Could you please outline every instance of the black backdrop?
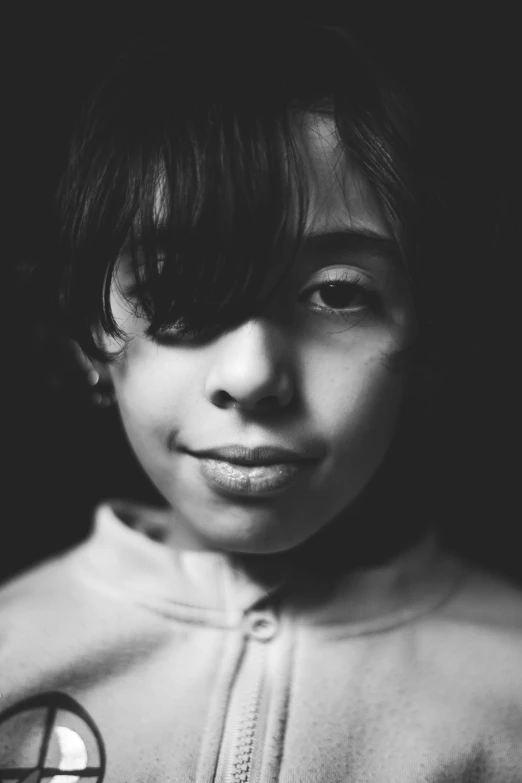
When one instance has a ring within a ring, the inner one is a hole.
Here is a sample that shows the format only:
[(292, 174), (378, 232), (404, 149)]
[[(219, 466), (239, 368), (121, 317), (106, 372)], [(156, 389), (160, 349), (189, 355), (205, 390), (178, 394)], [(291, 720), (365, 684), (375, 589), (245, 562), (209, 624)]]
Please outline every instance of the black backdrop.
[[(4, 251), (4, 310), (6, 317), (2, 386), (7, 394), (4, 412), (5, 509), (0, 527), (0, 580), (82, 538), (88, 530), (93, 506), (106, 496), (128, 496), (155, 501), (156, 495), (124, 442), (116, 413), (92, 408), (81, 375), (70, 365), (65, 382), (59, 382), (60, 349), (45, 350), (53, 329), (40, 323), (38, 292), (15, 285), (12, 273), (39, 259), (53, 256), (56, 237), (52, 201), (73, 121), (80, 102), (96, 82), (119, 43), (147, 25), (210, 23), (204, 8), (153, 16), (148, 3), (131, 16), (100, 15), (88, 3), (69, 3), (67, 9), (50, 6), (36, 8), (19, 3), (16, 15), (4, 20), (7, 60), (3, 106), (8, 138), (4, 151)], [(517, 74), (520, 69), (514, 14), (507, 16), (499, 4), (472, 18), (454, 9), (445, 15), (439, 4), (420, 4), (413, 17), (387, 5), (387, 12), (366, 2), (363, 10), (345, 4), (343, 15), (333, 15), (326, 21), (343, 22), (354, 16), (376, 46), (385, 51), (421, 104), (442, 164), (458, 156), (459, 178), (468, 187), (468, 213), (481, 201), (481, 189), (497, 188), (506, 195), (499, 217), (504, 251), (491, 267), (491, 281), (484, 307), (484, 318), (491, 333), (490, 348), (466, 398), (461, 400), (464, 424), (460, 437), (471, 445), (454, 471), (459, 524), (442, 521), (445, 536), (452, 547), (522, 582), (517, 481), (518, 441), (514, 432), (516, 367), (520, 354), (517, 343), (518, 303), (508, 303), (520, 257), (516, 236), (519, 171), (516, 149), (521, 145), (515, 123), (520, 100)], [(241, 35), (257, 26), (253, 11), (250, 20), (229, 19)], [(476, 237), (470, 243), (471, 253), (480, 246), (481, 220), (475, 220)]]

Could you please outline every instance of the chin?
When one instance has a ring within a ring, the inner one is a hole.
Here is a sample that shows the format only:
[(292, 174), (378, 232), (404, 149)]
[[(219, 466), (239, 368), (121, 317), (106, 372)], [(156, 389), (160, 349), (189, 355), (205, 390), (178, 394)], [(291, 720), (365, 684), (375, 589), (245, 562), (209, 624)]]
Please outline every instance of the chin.
[(208, 543), (212, 548), (236, 554), (255, 555), (272, 555), (281, 554), (295, 550), (313, 536), (314, 532), (307, 533), (301, 529), (290, 531), (283, 531), (280, 525), (267, 527), (253, 524), (242, 525), (235, 530), (229, 528), (217, 537), (215, 528), (211, 531), (205, 531), (204, 535)]

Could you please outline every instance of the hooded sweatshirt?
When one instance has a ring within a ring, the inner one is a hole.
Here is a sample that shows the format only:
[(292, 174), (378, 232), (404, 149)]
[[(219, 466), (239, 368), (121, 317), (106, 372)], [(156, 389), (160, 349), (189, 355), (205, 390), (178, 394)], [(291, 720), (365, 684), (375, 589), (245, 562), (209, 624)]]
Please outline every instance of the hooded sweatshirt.
[(522, 783), (522, 589), (442, 549), (435, 530), (381, 566), (345, 570), (319, 563), (291, 568), (276, 562), (248, 568), (240, 556), (220, 552), (177, 550), (159, 540), (158, 512), (137, 507), (123, 512), (108, 504), (97, 509), (93, 531), (85, 542), (11, 580), (0, 591), (0, 780), (55, 783), (255, 783)]

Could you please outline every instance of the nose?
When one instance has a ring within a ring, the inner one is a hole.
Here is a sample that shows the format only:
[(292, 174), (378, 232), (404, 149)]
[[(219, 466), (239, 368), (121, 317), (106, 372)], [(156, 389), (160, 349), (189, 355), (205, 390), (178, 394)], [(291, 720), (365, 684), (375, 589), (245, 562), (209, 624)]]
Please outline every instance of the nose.
[(215, 352), (206, 380), (205, 390), (207, 398), (216, 406), (222, 408), (238, 408), (254, 412), (272, 411), (289, 405), (294, 395), (294, 384), (289, 358), (289, 348), (277, 326), (264, 318), (256, 318), (248, 321), (222, 337), (213, 347)]

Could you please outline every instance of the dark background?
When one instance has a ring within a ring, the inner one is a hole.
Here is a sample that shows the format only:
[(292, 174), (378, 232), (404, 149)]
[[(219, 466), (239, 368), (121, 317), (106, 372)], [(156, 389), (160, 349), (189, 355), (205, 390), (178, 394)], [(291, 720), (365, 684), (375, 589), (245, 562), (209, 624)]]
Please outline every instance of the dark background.
[[(0, 580), (81, 539), (88, 532), (93, 506), (105, 497), (126, 496), (155, 501), (156, 495), (125, 443), (115, 411), (93, 408), (83, 377), (69, 361), (44, 311), (39, 291), (16, 284), (13, 273), (55, 253), (57, 234), (53, 211), (53, 198), (76, 111), (124, 39), (144, 28), (170, 24), (215, 23), (201, 7), (191, 15), (170, 4), (171, 17), (164, 12), (153, 15), (147, 3), (132, 16), (99, 15), (90, 4), (69, 3), (67, 9), (19, 4), (17, 13), (4, 20), (4, 42), (7, 59), (3, 111), (8, 140), (4, 150), (4, 271), (4, 311), (7, 315), (3, 360), (2, 386), (7, 393), (4, 415), (5, 508), (0, 527)], [(483, 320), (476, 326), (488, 332), (488, 347), (457, 400), (463, 414), (454, 442), (449, 442), (445, 469), (451, 478), (447, 515), (440, 522), (448, 546), (522, 583), (522, 564), (519, 544), (518, 441), (514, 430), (517, 366), (520, 360), (515, 273), (521, 263), (516, 234), (520, 182), (518, 117), (520, 61), (515, 19), (498, 4), (478, 16), (424, 6), (413, 15), (365, 3), (364, 10), (345, 4), (343, 14), (321, 19), (332, 23), (353, 20), (403, 79), (418, 102), (441, 170), (453, 177), (447, 192), (455, 194), (454, 208), (462, 212), (467, 238), (462, 241), (470, 254), (485, 252), (481, 233), (497, 222), (500, 251), (491, 260), (487, 284), (483, 288)], [(250, 19), (229, 18), (239, 35), (254, 35), (260, 18), (252, 6)]]

